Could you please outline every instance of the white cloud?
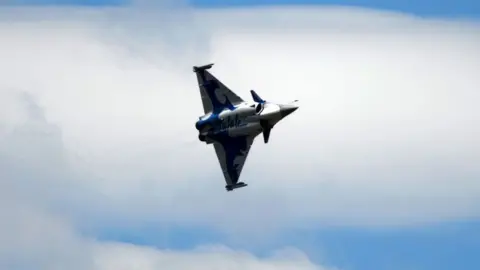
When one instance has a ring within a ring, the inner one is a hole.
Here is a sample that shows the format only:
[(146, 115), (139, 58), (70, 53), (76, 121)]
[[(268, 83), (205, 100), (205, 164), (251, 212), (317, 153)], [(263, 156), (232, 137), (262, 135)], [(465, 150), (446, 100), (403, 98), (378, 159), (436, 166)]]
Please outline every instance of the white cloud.
[(113, 245), (105, 244), (98, 247), (98, 255), (97, 264), (102, 270), (131, 269), (156, 269), (166, 267), (169, 269), (209, 269), (236, 269), (269, 270), (303, 269), (316, 270), (327, 269), (311, 263), (301, 252), (288, 249), (284, 252), (280, 251), (281, 256), (273, 256), (269, 258), (260, 259), (246, 252), (232, 250), (223, 246), (216, 246), (202, 247), (189, 252), (167, 251), (165, 250), (161, 251), (150, 248), (141, 248), (125, 244), (115, 244)]
[[(0, 12), (0, 97), (1, 113), (0, 124), (3, 191), (74, 219), (75, 226), (108, 226), (112, 219), (134, 225), (147, 221), (181, 224), (204, 224), (226, 230), (263, 234), (278, 229), (326, 224), (359, 225), (410, 224), (479, 216), (480, 202), (479, 165), (480, 159), (480, 113), (478, 109), (480, 57), (480, 29), (477, 23), (421, 19), (394, 13), (349, 9), (278, 9), (198, 11), (190, 9), (150, 10), (145, 13), (120, 9), (83, 10), (59, 9), (3, 8)], [(211, 61), (218, 63), (212, 71), (242, 97), (249, 98), (248, 90), (254, 87), (264, 99), (275, 101), (302, 100), (301, 108), (273, 131), (269, 146), (257, 140), (241, 176), (250, 186), (237, 192), (226, 193), (221, 173), (213, 149), (198, 142), (193, 124), (202, 110), (192, 66)], [(45, 119), (32, 119), (44, 112), (27, 114), (24, 105), (37, 103), (44, 109)], [(37, 101), (22, 101), (21, 92)]]
[(151, 270), (160, 268), (173, 270), (180, 269), (184, 270), (193, 269), (239, 269), (272, 270), (300, 269), (317, 270), (327, 269), (312, 262), (300, 251), (293, 248), (278, 250), (269, 257), (259, 258), (245, 251), (230, 249), (224, 245), (212, 246), (201, 246), (192, 250), (180, 251), (160, 249), (116, 242), (105, 242), (83, 237), (77, 232), (68, 220), (33, 204), (27, 200), (21, 200), (14, 194), (6, 194), (2, 193), (1, 200), (0, 216), (2, 221), (0, 228), (0, 265), (2, 269), (38, 269), (59, 270), (63, 269), (82, 270), (111, 270), (132, 269)]

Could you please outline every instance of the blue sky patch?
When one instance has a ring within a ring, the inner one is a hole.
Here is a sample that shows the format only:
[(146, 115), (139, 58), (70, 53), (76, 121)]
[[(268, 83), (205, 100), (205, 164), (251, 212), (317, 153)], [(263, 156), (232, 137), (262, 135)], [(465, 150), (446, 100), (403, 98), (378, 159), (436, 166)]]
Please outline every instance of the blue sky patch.
[[(294, 0), (191, 0), (189, 1), (193, 6), (202, 7), (224, 7), (247, 6), (272, 5), (342, 5), (389, 10), (416, 14), (422, 16), (462, 17), (480, 17), (480, 1), (466, 0), (460, 0), (456, 1), (450, 0), (421, 0), (415, 1), (393, 0)], [(12, 0), (3, 4), (52, 5), (88, 5), (92, 6), (113, 5), (123, 5), (133, 2), (129, 0)]]
[(411, 13), (428, 16), (469, 17), (476, 17), (480, 15), (480, 1), (464, 0), (453, 1), (439, 0), (420, 0), (416, 1), (394, 0), (296, 0), (227, 0), (191, 0), (194, 5), (207, 7), (230, 6), (274, 5), (315, 5), (319, 4), (324, 5), (344, 5), (369, 8), (392, 10), (397, 11)]
[(231, 241), (223, 234), (208, 228), (190, 227), (166, 227), (159, 225), (152, 225), (140, 228), (109, 229), (102, 232), (97, 236), (101, 240), (112, 240), (157, 247), (185, 250), (201, 245), (224, 243), (234, 248), (246, 249), (261, 257), (269, 256), (269, 251), (287, 246), (294, 246), (300, 248), (314, 261), (320, 264), (334, 266), (344, 270), (385, 269), (395, 270), (414, 269), (424, 269), (447, 270), (455, 269), (461, 266), (461, 270), (475, 270), (480, 269), (480, 260), (478, 260), (478, 250), (480, 250), (480, 221), (465, 222), (447, 223), (420, 227), (391, 229), (385, 228), (368, 229), (352, 228), (324, 228), (313, 230), (303, 230), (283, 232), (273, 240), (267, 240), (268, 243), (258, 244), (257, 238), (252, 245), (235, 243)]

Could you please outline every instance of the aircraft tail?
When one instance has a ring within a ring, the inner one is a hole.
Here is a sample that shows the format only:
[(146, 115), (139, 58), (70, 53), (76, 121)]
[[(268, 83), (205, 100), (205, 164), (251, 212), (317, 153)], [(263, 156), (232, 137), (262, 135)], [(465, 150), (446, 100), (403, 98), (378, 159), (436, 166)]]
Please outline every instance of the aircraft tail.
[(266, 102), (266, 101), (261, 98), (260, 97), (254, 90), (249, 91), (251, 92), (252, 97), (255, 102), (260, 103), (262, 104)]

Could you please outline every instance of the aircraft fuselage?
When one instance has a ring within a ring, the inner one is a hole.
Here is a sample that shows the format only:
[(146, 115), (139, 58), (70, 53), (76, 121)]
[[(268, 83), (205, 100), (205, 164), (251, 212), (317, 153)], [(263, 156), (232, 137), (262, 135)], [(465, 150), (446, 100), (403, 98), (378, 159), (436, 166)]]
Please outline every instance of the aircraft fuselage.
[(244, 102), (245, 103), (236, 104), (233, 109), (225, 109), (218, 113), (209, 113), (199, 118), (195, 125), (199, 133), (199, 140), (209, 144), (218, 140), (219, 136), (239, 137), (241, 136), (256, 135), (262, 132), (266, 129), (270, 129), (283, 118), (298, 108), (294, 103), (284, 105), (272, 103)]
[(227, 135), (231, 137), (243, 136), (263, 131), (260, 124), (255, 122), (248, 122), (248, 118), (256, 115), (255, 107), (258, 105), (254, 103), (246, 103), (237, 104), (233, 110), (225, 109), (218, 114), (210, 113), (200, 117), (195, 126), (199, 132), (199, 139), (209, 144), (215, 141), (215, 137), (223, 135)]

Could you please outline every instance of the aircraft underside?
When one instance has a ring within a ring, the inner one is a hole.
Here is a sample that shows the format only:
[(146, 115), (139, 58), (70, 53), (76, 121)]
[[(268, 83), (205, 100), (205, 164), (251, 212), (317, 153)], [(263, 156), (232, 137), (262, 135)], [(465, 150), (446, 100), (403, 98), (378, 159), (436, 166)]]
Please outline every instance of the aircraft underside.
[(200, 141), (209, 144), (213, 144), (226, 184), (225, 188), (228, 191), (248, 186), (243, 182), (239, 181), (240, 175), (252, 145), (255, 139), (259, 134), (263, 133), (264, 143), (268, 143), (271, 129), (281, 120), (298, 108), (295, 102), (287, 104), (277, 104), (266, 101), (262, 99), (252, 90), (250, 91), (254, 102), (246, 102), (226, 86), (208, 71), (214, 64), (209, 64), (202, 66), (192, 68), (196, 74), (201, 96), (204, 112), (205, 114), (196, 122), (195, 127), (199, 133), (198, 137)]
[(231, 137), (231, 138), (247, 136), (255, 136), (261, 133), (263, 130), (259, 123), (241, 123), (239, 126), (226, 129), (212, 129), (208, 131), (199, 133), (199, 140), (208, 144), (213, 143), (217, 141), (219, 137)]

